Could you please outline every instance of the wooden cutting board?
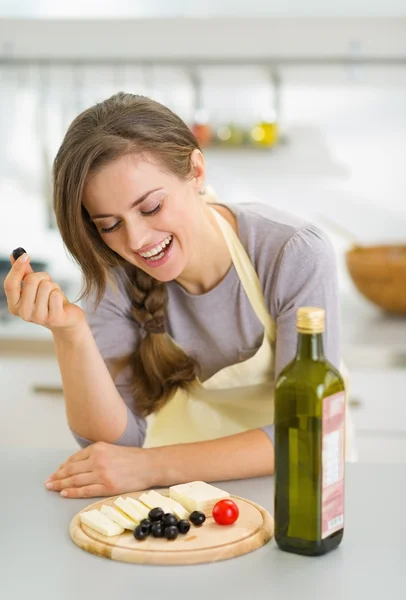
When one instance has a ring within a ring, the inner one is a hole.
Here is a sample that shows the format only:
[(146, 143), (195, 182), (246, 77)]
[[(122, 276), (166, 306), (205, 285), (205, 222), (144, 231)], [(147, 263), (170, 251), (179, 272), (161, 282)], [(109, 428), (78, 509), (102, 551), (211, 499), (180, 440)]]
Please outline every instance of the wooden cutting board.
[[(88, 552), (119, 561), (142, 564), (169, 565), (186, 565), (211, 562), (232, 558), (248, 553), (266, 544), (274, 535), (274, 519), (264, 508), (249, 500), (235, 496), (230, 497), (239, 507), (239, 518), (233, 525), (225, 526), (218, 525), (209, 514), (203, 526), (195, 527), (192, 523), (189, 532), (185, 535), (180, 534), (176, 540), (170, 541), (164, 538), (154, 538), (150, 536), (145, 540), (139, 541), (135, 539), (132, 532), (126, 530), (122, 535), (107, 537), (95, 531), (80, 521), (80, 514), (92, 509), (101, 509), (102, 504), (112, 505), (118, 496), (101, 500), (86, 507), (73, 518), (70, 525), (70, 534), (75, 544)], [(123, 494), (124, 497), (130, 496), (136, 499), (144, 492)], [(158, 492), (168, 497), (168, 490), (162, 490)]]

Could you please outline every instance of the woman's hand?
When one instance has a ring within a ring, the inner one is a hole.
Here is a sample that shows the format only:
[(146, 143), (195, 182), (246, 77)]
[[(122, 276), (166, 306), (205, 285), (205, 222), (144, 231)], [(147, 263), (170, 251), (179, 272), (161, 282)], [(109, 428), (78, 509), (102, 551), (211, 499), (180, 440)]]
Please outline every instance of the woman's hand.
[(150, 488), (153, 484), (151, 477), (152, 472), (148, 450), (141, 448), (117, 446), (103, 442), (97, 442), (71, 456), (45, 483), (47, 489), (61, 492), (62, 496), (73, 498), (84, 498), (115, 495), (127, 492), (138, 491)]
[(53, 332), (70, 332), (86, 321), (84, 313), (81, 308), (67, 300), (58, 284), (53, 282), (49, 274), (42, 272), (35, 273), (30, 266), (29, 257), (25, 254), (16, 261), (11, 254), (10, 259), (12, 266), (4, 281), (4, 288), (10, 313), (21, 318), (26, 321), (41, 325), (49, 329)]

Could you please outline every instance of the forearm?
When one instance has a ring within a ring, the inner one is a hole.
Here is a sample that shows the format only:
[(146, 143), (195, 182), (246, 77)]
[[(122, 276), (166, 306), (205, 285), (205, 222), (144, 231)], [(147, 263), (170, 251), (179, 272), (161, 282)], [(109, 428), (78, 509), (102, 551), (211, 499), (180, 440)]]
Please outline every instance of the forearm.
[(79, 435), (90, 440), (97, 441), (113, 442), (121, 436), (127, 425), (127, 410), (124, 402), (117, 390), (112, 378), (98, 349), (89, 326), (85, 323), (82, 328), (68, 339), (60, 335), (54, 334), (54, 344), (62, 379), (66, 409), (67, 419), (70, 427)]
[(248, 478), (274, 474), (274, 451), (273, 446), (268, 436), (263, 430), (255, 429), (246, 432), (209, 441), (186, 444), (179, 444), (148, 449), (152, 467), (152, 477), (151, 486), (168, 486), (195, 480), (202, 480), (206, 482)]

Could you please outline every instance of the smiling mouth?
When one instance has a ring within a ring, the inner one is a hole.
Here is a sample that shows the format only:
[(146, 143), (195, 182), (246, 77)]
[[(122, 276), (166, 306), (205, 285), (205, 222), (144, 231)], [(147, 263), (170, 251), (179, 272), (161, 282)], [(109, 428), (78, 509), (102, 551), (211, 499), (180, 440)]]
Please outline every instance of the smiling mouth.
[(173, 241), (173, 235), (169, 235), (161, 244), (157, 246), (146, 252), (138, 253), (144, 260), (153, 262), (162, 259), (171, 246)]

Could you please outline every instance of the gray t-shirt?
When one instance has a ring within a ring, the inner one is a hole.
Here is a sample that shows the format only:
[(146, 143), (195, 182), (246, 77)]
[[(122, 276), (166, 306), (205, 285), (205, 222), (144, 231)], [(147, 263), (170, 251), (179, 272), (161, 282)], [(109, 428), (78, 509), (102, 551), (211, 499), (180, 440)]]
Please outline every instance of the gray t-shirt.
[[(256, 203), (225, 204), (234, 214), (237, 220), (239, 238), (259, 277), (267, 307), (276, 324), (275, 377), (295, 357), (297, 343), (296, 312), (299, 306), (318, 306), (326, 309), (326, 327), (324, 337), (324, 349), (327, 357), (338, 369), (340, 360), (337, 266), (334, 250), (326, 234), (310, 223), (267, 205)], [(221, 282), (209, 292), (199, 295), (190, 294), (175, 281), (167, 282), (168, 306), (166, 318), (166, 330), (184, 350), (198, 361), (201, 369), (200, 377), (203, 381), (223, 368), (250, 358), (260, 347), (263, 337), (263, 327), (252, 308), (233, 265)], [(110, 285), (96, 311), (92, 298), (82, 303), (97, 345), (105, 361), (124, 355), (133, 350), (140, 338), (140, 328), (130, 316), (131, 303), (126, 292), (123, 269), (115, 269), (119, 292), (118, 296)], [(117, 389), (127, 405), (128, 421), (126, 429), (115, 444), (142, 447), (145, 437), (146, 421), (136, 414), (130, 385), (131, 372), (129, 367), (122, 371), (116, 380)], [(84, 447), (92, 442), (73, 433), (79, 444)], [(273, 425), (262, 428), (273, 441)]]

